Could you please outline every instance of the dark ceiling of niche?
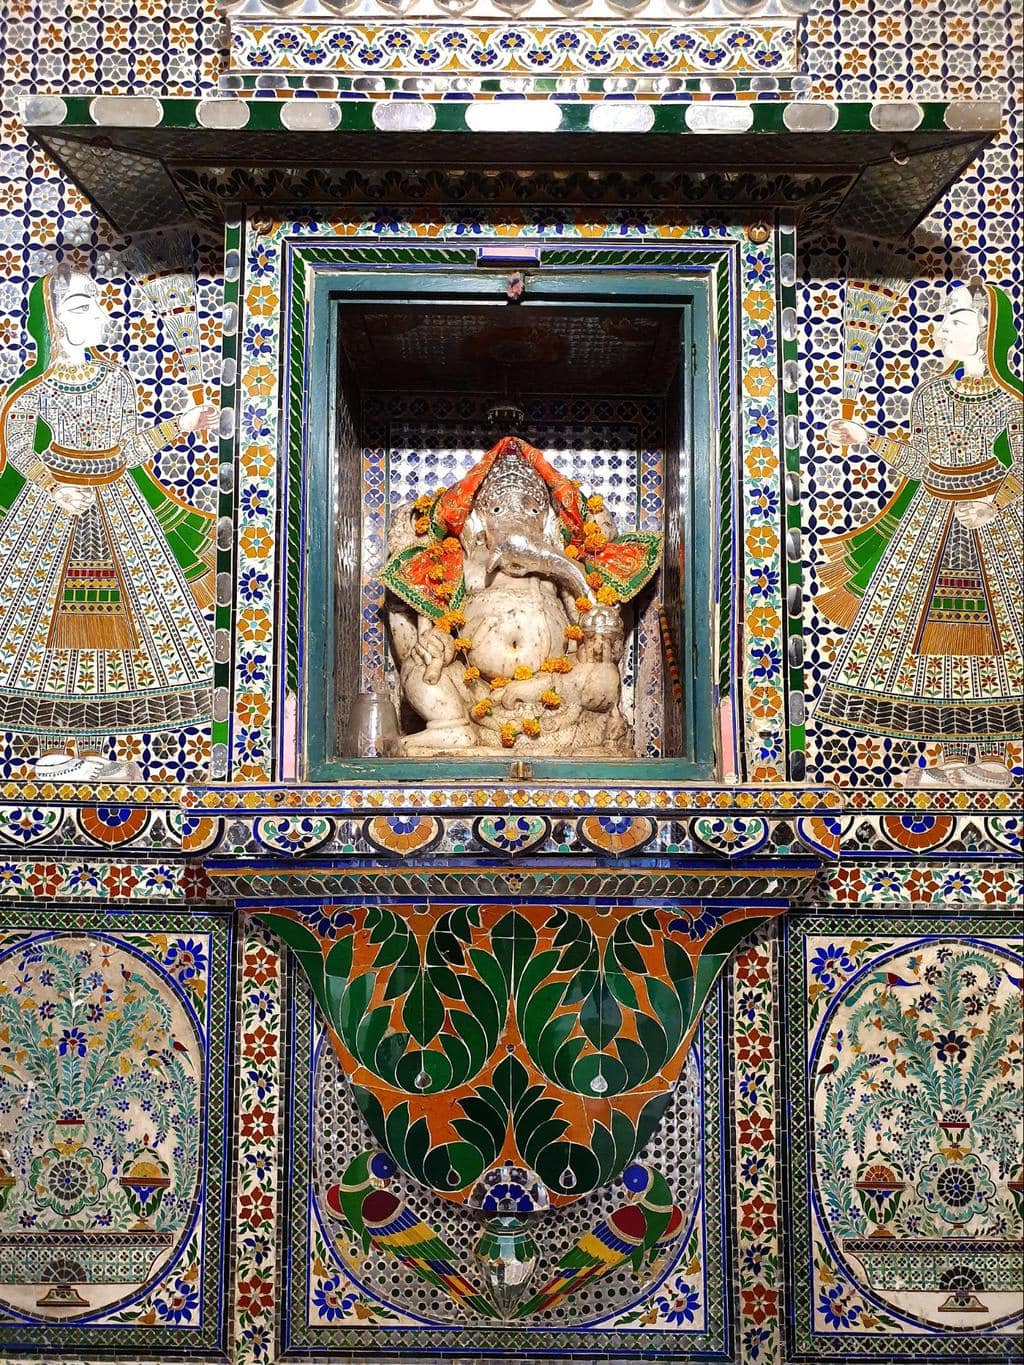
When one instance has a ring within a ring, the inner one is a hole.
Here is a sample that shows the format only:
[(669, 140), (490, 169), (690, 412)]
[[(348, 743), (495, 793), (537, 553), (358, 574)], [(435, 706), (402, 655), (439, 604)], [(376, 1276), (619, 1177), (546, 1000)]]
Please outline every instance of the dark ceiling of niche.
[(343, 348), (357, 384), (364, 390), (465, 391), (523, 396), (545, 393), (664, 395), (678, 364), (680, 309), (590, 309), (521, 305), (469, 306), (368, 305), (343, 305), (340, 331)]

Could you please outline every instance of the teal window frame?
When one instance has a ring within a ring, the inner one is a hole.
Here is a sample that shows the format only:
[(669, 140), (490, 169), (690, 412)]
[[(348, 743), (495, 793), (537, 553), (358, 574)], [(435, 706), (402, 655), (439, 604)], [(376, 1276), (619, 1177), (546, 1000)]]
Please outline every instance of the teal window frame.
[(332, 753), (335, 722), (332, 677), (336, 655), (334, 599), (335, 528), (333, 520), (340, 323), (344, 302), (507, 305), (504, 290), (508, 270), (479, 269), (474, 252), (420, 246), (388, 259), (388, 247), (374, 246), (372, 260), (348, 262), (322, 250), (303, 277), (302, 301), (306, 333), (302, 423), (302, 488), (305, 528), (301, 574), (303, 610), (295, 678), (301, 697), (300, 777), (308, 781), (457, 782), (508, 778), (513, 761), (526, 758), (534, 780), (571, 783), (707, 781), (715, 776), (716, 689), (714, 683), (715, 624), (720, 615), (713, 547), (718, 545), (719, 455), (725, 448), (718, 418), (729, 398), (720, 389), (723, 338), (717, 325), (728, 274), (726, 254), (693, 249), (647, 253), (613, 247), (547, 250), (537, 243), (537, 264), (530, 264), (528, 297), (518, 306), (615, 307), (634, 301), (645, 309), (661, 306), (681, 310), (684, 321), (679, 373), (685, 387), (679, 427), (679, 464), (683, 554), (680, 680), (683, 694), (684, 752), (674, 757), (578, 760), (524, 755), (491, 758), (363, 759)]

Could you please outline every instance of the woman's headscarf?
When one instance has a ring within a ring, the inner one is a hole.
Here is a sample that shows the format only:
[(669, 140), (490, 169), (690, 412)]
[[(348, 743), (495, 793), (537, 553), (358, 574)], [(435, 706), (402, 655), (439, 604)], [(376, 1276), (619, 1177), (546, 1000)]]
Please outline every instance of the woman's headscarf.
[[(34, 282), (29, 293), (26, 328), (35, 347), (35, 357), (29, 366), (8, 385), (0, 413), (0, 512), (6, 512), (24, 484), (24, 478), (14, 466), (8, 464), (5, 432), (8, 411), (18, 393), (27, 386), (41, 379), (49, 368), (53, 358), (53, 337), (55, 322), (53, 303), (54, 275), (45, 275)], [(45, 423), (38, 419), (34, 445), (37, 454), (47, 448), (52, 436)]]

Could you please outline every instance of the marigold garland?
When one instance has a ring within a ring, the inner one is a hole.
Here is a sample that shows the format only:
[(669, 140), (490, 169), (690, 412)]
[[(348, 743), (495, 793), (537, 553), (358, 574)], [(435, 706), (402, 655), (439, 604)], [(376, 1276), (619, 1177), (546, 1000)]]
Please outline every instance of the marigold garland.
[(493, 691), (504, 687), (508, 684), (510, 680), (507, 676), (502, 675), (498, 675), (490, 681), (490, 686)]
[(536, 738), (540, 736), (541, 732), (541, 724), (539, 720), (533, 717), (523, 719), (522, 728), (524, 734), (531, 738)]
[(546, 659), (542, 665), (540, 671), (549, 673), (566, 674), (572, 671), (573, 667), (572, 661), (567, 656), (557, 656)]
[(549, 689), (540, 694), (540, 700), (542, 704), (551, 709), (554, 709), (561, 705), (562, 698), (555, 689)]
[(619, 601), (618, 594), (610, 586), (606, 585), (597, 590), (597, 599), (600, 604), (605, 605), (616, 605)]
[(425, 516), (418, 516), (414, 522), (414, 531), (417, 536), (425, 536), (428, 532), (430, 528), (429, 518)]
[(454, 646), (457, 651), (468, 651), (472, 646), (472, 637), (458, 636), (454, 641)]
[(583, 640), (585, 634), (581, 626), (571, 624), (564, 630), (564, 635), (565, 639), (573, 642), (578, 642)]
[(471, 666), (464, 669), (463, 678), (464, 683), (468, 684), (480, 678), (480, 670), (475, 666)]
[(507, 722), (501, 725), (499, 733), (502, 747), (512, 748), (519, 731), (519, 726), (512, 722)]
[(491, 713), (493, 709), (493, 703), (490, 698), (484, 698), (474, 704), (470, 712), (472, 719), (479, 721)]
[(525, 665), (519, 665), (514, 669), (513, 678), (517, 681), (526, 681), (533, 677), (533, 669)]
[(592, 610), (593, 604), (589, 598), (583, 597), (577, 597), (574, 604), (576, 609), (579, 613), (584, 614)]

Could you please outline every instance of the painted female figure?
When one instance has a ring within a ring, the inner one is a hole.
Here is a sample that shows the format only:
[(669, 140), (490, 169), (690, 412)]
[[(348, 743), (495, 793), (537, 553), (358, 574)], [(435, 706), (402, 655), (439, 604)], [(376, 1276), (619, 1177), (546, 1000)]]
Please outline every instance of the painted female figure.
[(38, 737), (43, 752), (73, 739), (96, 742), (106, 735), (184, 727), (210, 718), (211, 634), (203, 611), (213, 603), (213, 516), (181, 502), (153, 473), (153, 456), (188, 432), (207, 430), (215, 415), (212, 408), (192, 405), (178, 417), (142, 427), (133, 376), (99, 350), (108, 322), (92, 278), (65, 266), (35, 283), (30, 295), (29, 330), (36, 344), (36, 362), (12, 384), (0, 412), (0, 728)]
[(830, 440), (843, 445), (865, 443), (903, 478), (895, 494), (877, 518), (857, 530), (825, 542), (826, 563), (818, 574), (828, 590), (816, 598), (820, 611), (848, 631), (816, 711), (816, 720), (853, 730), (941, 745), (937, 765), (907, 773), (906, 786), (1006, 786), (1011, 780), (1004, 745), (1022, 736), (1024, 585), (1022, 581), (1022, 384), (1009, 372), (1007, 357), (1017, 339), (1005, 293), (979, 284), (952, 288), (939, 338), (947, 368), (940, 377), (921, 383), (912, 398), (910, 439), (871, 438), (858, 422), (839, 420), (829, 425)]

